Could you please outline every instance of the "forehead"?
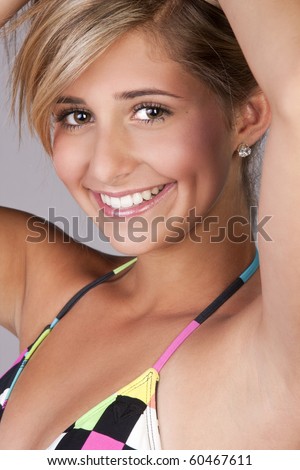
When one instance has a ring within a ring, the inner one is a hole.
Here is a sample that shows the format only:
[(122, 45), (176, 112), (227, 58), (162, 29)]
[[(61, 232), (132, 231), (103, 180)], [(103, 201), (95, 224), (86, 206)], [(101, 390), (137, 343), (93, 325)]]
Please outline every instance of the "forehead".
[(192, 92), (200, 92), (208, 94), (208, 88), (198, 79), (188, 72), (177, 62), (169, 58), (166, 50), (160, 45), (151, 40), (149, 35), (141, 31), (136, 31), (127, 34), (118, 40), (96, 59), (75, 82), (65, 90), (67, 94), (86, 93), (91, 94), (95, 92), (112, 93), (121, 93), (125, 90), (143, 88), (168, 90), (175, 95), (188, 95)]

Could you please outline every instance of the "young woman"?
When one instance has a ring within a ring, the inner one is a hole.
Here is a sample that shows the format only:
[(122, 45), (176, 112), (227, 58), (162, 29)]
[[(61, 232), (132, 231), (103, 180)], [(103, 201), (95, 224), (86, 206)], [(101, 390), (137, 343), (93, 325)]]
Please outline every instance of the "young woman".
[[(23, 354), (0, 381), (2, 416), (0, 427), (0, 448), (9, 449), (298, 449), (300, 421), (299, 238), (300, 172), (299, 29), (300, 3), (296, 0), (277, 2), (270, 0), (173, 1), (39, 0), (28, 8), (29, 31), (14, 65), (14, 102), (19, 95), (21, 112), (27, 109), (30, 125), (35, 128), (52, 159), (58, 175), (84, 210), (92, 217), (124, 258), (107, 256), (72, 241), (64, 244), (62, 235), (49, 243), (55, 228), (38, 219), (34, 221), (42, 237), (33, 232), (29, 214), (1, 208), (0, 297), (1, 323), (18, 336)], [(251, 167), (258, 157), (255, 148), (270, 127), (264, 162), (258, 214), (258, 246), (260, 266), (250, 218), (253, 190)], [(0, 1), (0, 16), (3, 24), (25, 1)]]

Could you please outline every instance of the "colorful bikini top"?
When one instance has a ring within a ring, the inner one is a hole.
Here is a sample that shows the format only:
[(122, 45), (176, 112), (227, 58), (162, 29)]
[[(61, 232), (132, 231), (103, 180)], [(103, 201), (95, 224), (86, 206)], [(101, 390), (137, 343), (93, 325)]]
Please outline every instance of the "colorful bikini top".
[[(55, 439), (48, 449), (67, 450), (127, 450), (146, 450), (161, 449), (158, 420), (156, 406), (156, 397), (160, 371), (169, 359), (184, 341), (250, 278), (255, 273), (260, 263), (257, 249), (255, 258), (245, 271), (235, 280), (191, 322), (183, 330), (173, 341), (154, 365), (133, 381), (99, 403), (77, 420)], [(13, 389), (25, 366), (41, 344), (59, 322), (84, 295), (93, 288), (115, 276), (135, 263), (136, 259), (134, 259), (88, 284), (73, 296), (63, 308), (51, 324), (46, 327), (31, 346), (23, 352), (9, 371), (0, 378), (0, 420)]]

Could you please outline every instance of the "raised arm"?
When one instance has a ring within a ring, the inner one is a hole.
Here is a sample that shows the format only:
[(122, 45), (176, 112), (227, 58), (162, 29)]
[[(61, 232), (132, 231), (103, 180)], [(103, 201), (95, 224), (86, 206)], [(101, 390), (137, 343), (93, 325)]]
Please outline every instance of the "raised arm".
[(26, 251), (27, 221), (30, 214), (11, 209), (0, 207), (0, 324), (16, 334), (18, 333), (18, 320), (22, 306), (24, 297), (26, 277)]
[(0, 207), (0, 324), (18, 336), (23, 343), (23, 348), (33, 340), (46, 324), (53, 320), (55, 312), (59, 311), (64, 304), (84, 283), (83, 276), (89, 276), (89, 268), (94, 274), (94, 268), (104, 273), (110, 270), (110, 259), (106, 260), (100, 253), (95, 257), (95, 251), (75, 241), (51, 223), (41, 218), (29, 213), (9, 208)]
[[(227, 16), (252, 70), (261, 87), (267, 96), (276, 115), (282, 112), (286, 99), (290, 100), (289, 96), (291, 91), (296, 92), (299, 87), (300, 61), (299, 57), (300, 45), (300, 31), (299, 27), (300, 17), (300, 0), (220, 0), (219, 2)], [(292, 104), (289, 100), (288, 107)], [(290, 89), (294, 85), (296, 89)], [(295, 105), (297, 101), (293, 100)]]
[(219, 2), (230, 22), (254, 75), (269, 101), (272, 113), (272, 122), (264, 159), (259, 207), (259, 220), (271, 214), (272, 218), (268, 223), (267, 230), (272, 242), (259, 237), (258, 242), (261, 264), (263, 315), (263, 324), (267, 333), (266, 337), (272, 344), (271, 348), (275, 363), (278, 352), (282, 361), (282, 354), (288, 353), (285, 365), (295, 365), (295, 371), (299, 377), (300, 332), (300, 111), (300, 0), (220, 0)]
[(28, 2), (28, 0), (0, 0), (0, 27), (4, 25), (18, 10)]

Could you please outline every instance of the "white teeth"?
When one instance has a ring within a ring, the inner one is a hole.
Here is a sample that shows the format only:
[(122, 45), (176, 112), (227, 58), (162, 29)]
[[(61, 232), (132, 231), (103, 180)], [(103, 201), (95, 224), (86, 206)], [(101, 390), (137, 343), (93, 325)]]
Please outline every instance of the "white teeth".
[(133, 193), (133, 197), (132, 195), (134, 205), (137, 205), (143, 202), (143, 198), (141, 193), (135, 193), (134, 195)]
[(148, 190), (146, 191), (145, 191), (141, 193), (144, 200), (148, 201), (149, 200), (152, 198), (151, 192), (152, 191)]
[(110, 204), (110, 200), (111, 198), (110, 197), (104, 194), (101, 194), (102, 201), (106, 204), (108, 205), (112, 205)]
[(145, 201), (149, 201), (159, 193), (166, 185), (160, 185), (149, 190), (147, 190), (140, 193), (135, 193), (131, 195), (127, 195), (120, 198), (115, 197), (111, 197), (105, 194), (100, 194), (102, 200), (104, 204), (108, 205), (114, 209), (129, 208), (135, 206), (133, 205), (138, 205)]
[(112, 197), (110, 198), (111, 200), (111, 204), (110, 204), (112, 208), (119, 209), (121, 207), (121, 203), (119, 198)]
[(121, 208), (128, 208), (133, 206), (133, 201), (132, 196), (128, 195), (120, 198), (121, 206)]
[(159, 189), (160, 188), (156, 187), (152, 189), (151, 192), (153, 195), (157, 195), (159, 193)]

